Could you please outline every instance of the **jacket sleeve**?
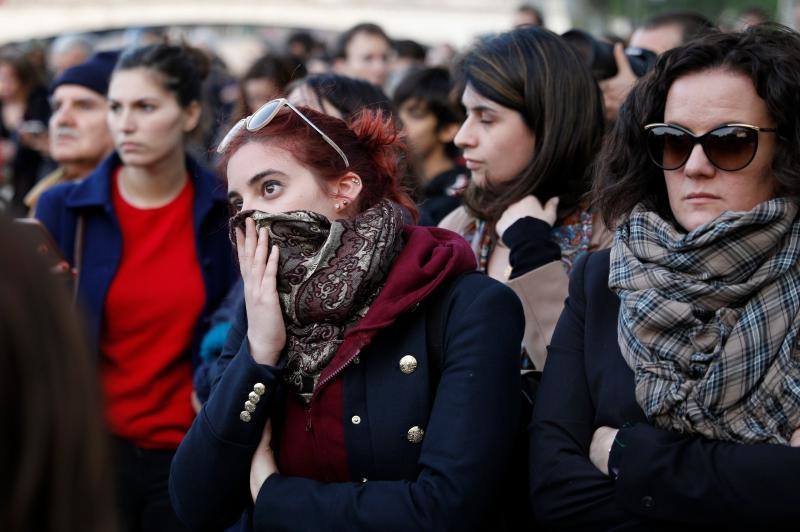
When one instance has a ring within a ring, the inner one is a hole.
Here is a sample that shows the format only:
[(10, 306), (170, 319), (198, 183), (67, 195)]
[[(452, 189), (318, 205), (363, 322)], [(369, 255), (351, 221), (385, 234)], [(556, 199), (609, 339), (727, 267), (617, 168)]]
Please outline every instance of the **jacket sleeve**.
[(619, 454), (619, 475), (616, 482), (616, 500), (619, 506), (641, 516), (668, 521), (712, 525), (724, 523), (734, 526), (748, 524), (756, 529), (772, 524), (800, 523), (800, 492), (796, 489), (800, 471), (800, 449), (778, 444), (744, 444), (709, 440), (693, 435), (685, 435), (657, 428), (642, 422), (620, 430), (618, 440), (624, 446)]
[(589, 255), (580, 259), (574, 266), (566, 305), (555, 329), (536, 402), (531, 427), (530, 460), (531, 504), (537, 521), (547, 526), (574, 527), (600, 530), (630, 519), (616, 506), (614, 481), (597, 469), (589, 460), (589, 448), (595, 428), (595, 410), (584, 368), (584, 317), (585, 313), (584, 274)]
[(456, 297), (446, 325), (443, 369), (419, 459), (420, 474), (414, 481), (375, 481), (327, 484), (307, 479), (272, 474), (264, 483), (256, 501), (253, 523), (255, 531), (320, 529), (337, 530), (472, 530), (477, 528), (489, 504), (495, 497), (510, 454), (518, 422), (519, 394), (519, 349), (523, 328), (522, 313), (515, 295), (500, 283), (493, 282), (477, 293), (464, 291)]
[[(258, 364), (250, 354), (246, 334), (247, 319), (243, 302), (238, 311), (222, 353), (211, 371), (212, 387), (210, 396), (181, 443), (172, 462), (169, 483), (170, 496), (177, 515), (191, 530), (217, 530), (232, 525), (250, 504), (249, 477), (251, 460), (275, 401), (276, 392), (281, 385), (280, 368)], [(239, 417), (251, 392), (256, 392), (257, 384), (261, 384), (265, 387), (248, 422)]]

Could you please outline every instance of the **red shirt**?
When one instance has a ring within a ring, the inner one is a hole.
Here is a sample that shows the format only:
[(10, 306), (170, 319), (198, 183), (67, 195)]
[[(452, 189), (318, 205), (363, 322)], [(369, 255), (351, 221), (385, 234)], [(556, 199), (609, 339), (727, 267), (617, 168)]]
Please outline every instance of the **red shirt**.
[(100, 373), (105, 402), (107, 422), (113, 434), (128, 439), (141, 448), (176, 448), (195, 418), (191, 403), (192, 383), (192, 365), (188, 351), (196, 324), (205, 303), (205, 288), (196, 248), (193, 220), (194, 187), (190, 179), (177, 198), (160, 208), (142, 209), (132, 206), (123, 199), (118, 188), (119, 168), (112, 177), (112, 200), (120, 225), (123, 243), (122, 258), (105, 300), (100, 345), (101, 354)]

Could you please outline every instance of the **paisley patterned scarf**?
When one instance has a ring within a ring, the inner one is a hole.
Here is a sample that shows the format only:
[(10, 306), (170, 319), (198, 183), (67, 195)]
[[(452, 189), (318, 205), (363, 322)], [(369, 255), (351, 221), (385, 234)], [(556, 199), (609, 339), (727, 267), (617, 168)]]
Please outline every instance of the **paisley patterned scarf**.
[(310, 401), (321, 374), (337, 352), (347, 329), (357, 323), (367, 312), (383, 286), (387, 275), (402, 246), (403, 212), (401, 207), (389, 201), (384, 201), (350, 219), (329, 220), (320, 214), (304, 211), (270, 214), (258, 211), (243, 211), (231, 219), (231, 229), (242, 225), (247, 217), (253, 218), (258, 228), (267, 227), (271, 243), (280, 247), (280, 259), (277, 284), (288, 339), (283, 354), (286, 358), (285, 380), (307, 405)]

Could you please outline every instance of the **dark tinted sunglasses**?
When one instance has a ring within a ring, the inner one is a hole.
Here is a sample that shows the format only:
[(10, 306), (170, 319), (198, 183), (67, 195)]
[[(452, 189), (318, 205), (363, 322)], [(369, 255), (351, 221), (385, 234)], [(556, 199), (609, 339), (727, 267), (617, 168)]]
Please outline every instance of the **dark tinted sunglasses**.
[(719, 169), (725, 171), (735, 171), (743, 169), (754, 159), (758, 146), (758, 132), (775, 132), (776, 128), (762, 128), (746, 124), (723, 124), (699, 136), (680, 126), (662, 123), (646, 124), (648, 154), (654, 164), (665, 170), (675, 170), (686, 164), (695, 145), (699, 143), (710, 162)]

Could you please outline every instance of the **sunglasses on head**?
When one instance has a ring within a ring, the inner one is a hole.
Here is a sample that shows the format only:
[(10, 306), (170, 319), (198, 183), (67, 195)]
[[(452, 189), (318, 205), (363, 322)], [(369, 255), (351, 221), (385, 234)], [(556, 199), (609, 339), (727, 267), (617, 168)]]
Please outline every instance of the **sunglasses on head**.
[(306, 122), (313, 129), (337, 152), (344, 162), (346, 167), (349, 167), (349, 162), (344, 152), (333, 140), (320, 130), (314, 123), (287, 100), (283, 98), (279, 98), (266, 103), (257, 110), (251, 115), (238, 121), (228, 132), (220, 143), (217, 148), (217, 153), (221, 154), (225, 152), (234, 138), (244, 129), (251, 132), (257, 131), (267, 126), (279, 113), (285, 107), (290, 109)]
[(761, 128), (753, 125), (733, 123), (721, 125), (701, 135), (696, 135), (687, 129), (677, 125), (660, 123), (646, 125), (648, 155), (654, 164), (666, 171), (676, 170), (686, 164), (695, 145), (699, 143), (711, 164), (722, 171), (735, 171), (743, 169), (752, 162), (757, 151), (759, 132), (775, 132), (776, 128)]

